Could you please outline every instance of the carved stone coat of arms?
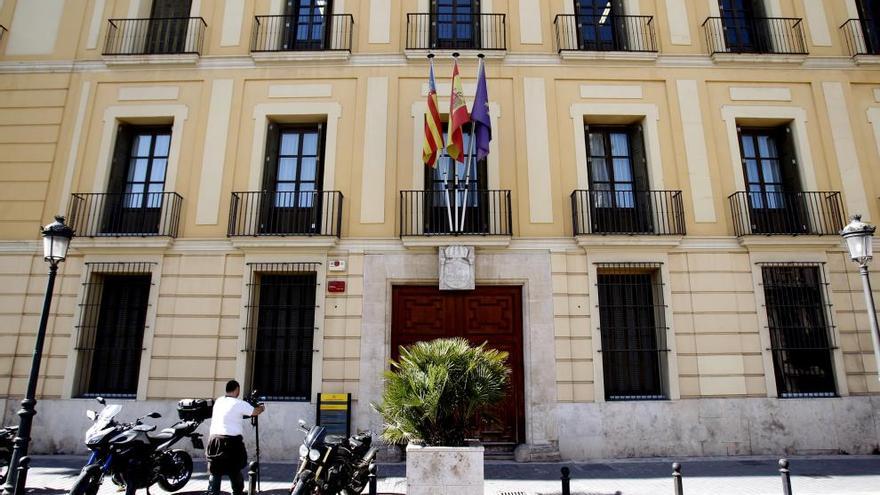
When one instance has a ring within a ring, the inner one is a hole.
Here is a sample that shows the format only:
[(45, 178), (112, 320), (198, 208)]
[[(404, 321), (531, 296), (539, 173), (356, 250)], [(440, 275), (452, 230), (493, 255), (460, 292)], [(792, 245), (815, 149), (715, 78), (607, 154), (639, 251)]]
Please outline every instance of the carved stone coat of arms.
[(439, 286), (440, 290), (473, 290), (475, 287), (475, 262), (474, 248), (469, 246), (464, 246), (457, 245), (453, 246), (439, 247)]

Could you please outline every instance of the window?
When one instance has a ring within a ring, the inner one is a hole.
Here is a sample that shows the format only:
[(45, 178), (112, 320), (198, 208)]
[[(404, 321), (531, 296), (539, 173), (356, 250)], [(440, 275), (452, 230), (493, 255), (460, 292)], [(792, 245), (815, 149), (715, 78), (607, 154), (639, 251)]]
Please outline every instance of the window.
[(163, 204), (165, 197), (164, 192), (171, 136), (171, 128), (167, 126), (135, 126), (123, 124), (118, 129), (102, 223), (102, 232), (108, 234), (153, 234), (159, 232)]
[[(465, 151), (465, 160), (471, 164), (469, 178), (466, 163), (456, 162), (446, 154), (445, 148), (441, 150), (435, 167), (426, 171), (425, 180), (426, 200), (425, 233), (447, 233), (452, 232), (449, 225), (450, 205), (454, 209), (457, 205), (461, 214), (462, 206), (466, 204), (467, 213), (465, 213), (463, 232), (474, 233), (489, 232), (489, 213), (490, 204), (494, 198), (490, 198), (487, 189), (487, 164), (485, 159), (476, 161), (476, 151), (470, 148), (471, 126), (468, 124), (463, 127), (463, 147)], [(448, 142), (448, 123), (443, 123), (444, 142)]]
[(606, 51), (627, 49), (627, 41), (625, 20), (622, 16), (624, 12), (621, 0), (574, 0), (576, 20), (577, 24), (578, 45), (581, 50)]
[(186, 51), (187, 34), (192, 0), (153, 0), (148, 28), (146, 33), (144, 53), (153, 54), (159, 54), (182, 53)]
[(874, 0), (856, 0), (859, 17), (859, 21), (864, 39), (866, 53), (871, 54), (880, 54), (880, 1)]
[(475, 49), (480, 48), (480, 0), (431, 0), (432, 47), (440, 49)]
[(282, 46), (283, 50), (323, 50), (328, 44), (330, 14), (332, 11), (331, 0), (286, 0), (286, 14)]
[(623, 264), (597, 264), (597, 279), (602, 359), (606, 400), (637, 400), (666, 399), (663, 377), (666, 370), (666, 347), (665, 306), (663, 302), (662, 285), (659, 280), (659, 264), (645, 263), (627, 263)]
[(779, 397), (831, 397), (837, 395), (832, 365), (832, 327), (828, 317), (823, 270), (820, 265), (798, 264), (763, 264), (762, 271), (765, 300), (774, 370)]
[(748, 204), (753, 233), (802, 233), (808, 231), (809, 225), (806, 216), (806, 205), (800, 191), (800, 181), (789, 126), (774, 128), (738, 128), (742, 161), (748, 196)]
[(768, 30), (766, 15), (764, 11), (763, 0), (719, 0), (719, 8), (727, 51), (734, 52), (752, 52), (765, 53), (773, 51)]
[(300, 233), (321, 233), (323, 195), (322, 190), (324, 142), (324, 124), (282, 126), (275, 123), (270, 123), (267, 135), (267, 146), (266, 167), (264, 171), (263, 203), (261, 209), (261, 233), (266, 234)]
[(317, 278), (317, 264), (307, 263), (251, 263), (251, 273), (248, 336), (248, 352), (251, 386), (263, 396), (273, 400), (309, 401), (311, 396), (314, 330)]
[(151, 282), (151, 263), (85, 263), (88, 273), (83, 292), (82, 306), (76, 349), (78, 353), (78, 375), (76, 395), (90, 397), (101, 395), (107, 397), (132, 398), (136, 396)]
[(590, 199), (591, 219), (594, 232), (619, 233), (651, 232), (653, 228), (646, 162), (641, 126), (607, 126), (585, 125), (588, 156), (588, 175), (590, 186)]

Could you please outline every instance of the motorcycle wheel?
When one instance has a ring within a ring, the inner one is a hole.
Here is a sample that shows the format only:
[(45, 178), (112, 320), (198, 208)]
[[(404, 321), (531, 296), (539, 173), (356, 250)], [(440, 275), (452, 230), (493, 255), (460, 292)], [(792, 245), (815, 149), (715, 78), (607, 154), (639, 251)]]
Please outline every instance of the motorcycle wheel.
[(162, 466), (158, 479), (159, 486), (166, 492), (175, 492), (183, 488), (191, 478), (193, 470), (193, 464), (191, 456), (183, 450), (173, 450), (163, 455), (161, 460)]
[(296, 484), (292, 490), (291, 489), (290, 495), (309, 495), (313, 493), (314, 489), (310, 485), (312, 484), (300, 479)]
[(86, 466), (76, 480), (73, 485), (68, 495), (96, 495), (100, 485), (99, 480), (99, 476), (96, 469), (90, 469), (92, 466)]

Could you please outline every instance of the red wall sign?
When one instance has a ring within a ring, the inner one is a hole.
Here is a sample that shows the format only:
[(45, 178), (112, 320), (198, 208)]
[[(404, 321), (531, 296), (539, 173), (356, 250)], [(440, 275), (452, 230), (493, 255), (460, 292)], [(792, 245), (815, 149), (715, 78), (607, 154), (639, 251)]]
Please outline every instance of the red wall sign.
[(344, 293), (346, 289), (346, 281), (328, 281), (328, 292), (333, 293)]

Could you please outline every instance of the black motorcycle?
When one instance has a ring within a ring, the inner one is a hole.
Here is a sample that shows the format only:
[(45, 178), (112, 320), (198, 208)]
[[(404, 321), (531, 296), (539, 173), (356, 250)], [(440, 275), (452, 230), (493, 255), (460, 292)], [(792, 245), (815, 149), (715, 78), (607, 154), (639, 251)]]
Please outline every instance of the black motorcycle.
[(8, 472), (8, 467), (10, 463), (13, 447), (13, 442), (19, 427), (14, 426), (8, 427), (0, 428), (0, 485), (5, 483)]
[(300, 419), (299, 427), (306, 435), (299, 449), (300, 459), (300, 466), (294, 478), (291, 495), (311, 495), (315, 494), (326, 495), (354, 495), (362, 493), (367, 484), (370, 467), (378, 449), (371, 447), (372, 437), (369, 432), (361, 433), (349, 438), (337, 435), (329, 435), (323, 426), (308, 427), (304, 421)]
[(115, 417), (122, 410), (120, 405), (108, 405), (100, 396), (97, 401), (105, 406), (99, 414), (90, 410), (86, 415), (95, 422), (86, 433), (85, 442), (91, 453), (90, 457), (70, 491), (70, 495), (95, 495), (107, 474), (114, 484), (125, 488), (126, 495), (133, 495), (137, 489), (146, 488), (158, 483), (164, 491), (173, 492), (182, 489), (191, 477), (193, 469), (192, 457), (184, 450), (170, 448), (184, 437), (190, 438), (195, 449), (204, 448), (201, 435), (195, 432), (201, 423), (211, 415), (212, 401), (185, 399), (178, 403), (178, 412), (181, 420), (170, 427), (153, 434), (156, 426), (141, 423), (145, 418), (160, 418), (160, 414), (154, 412), (128, 423), (116, 422)]

